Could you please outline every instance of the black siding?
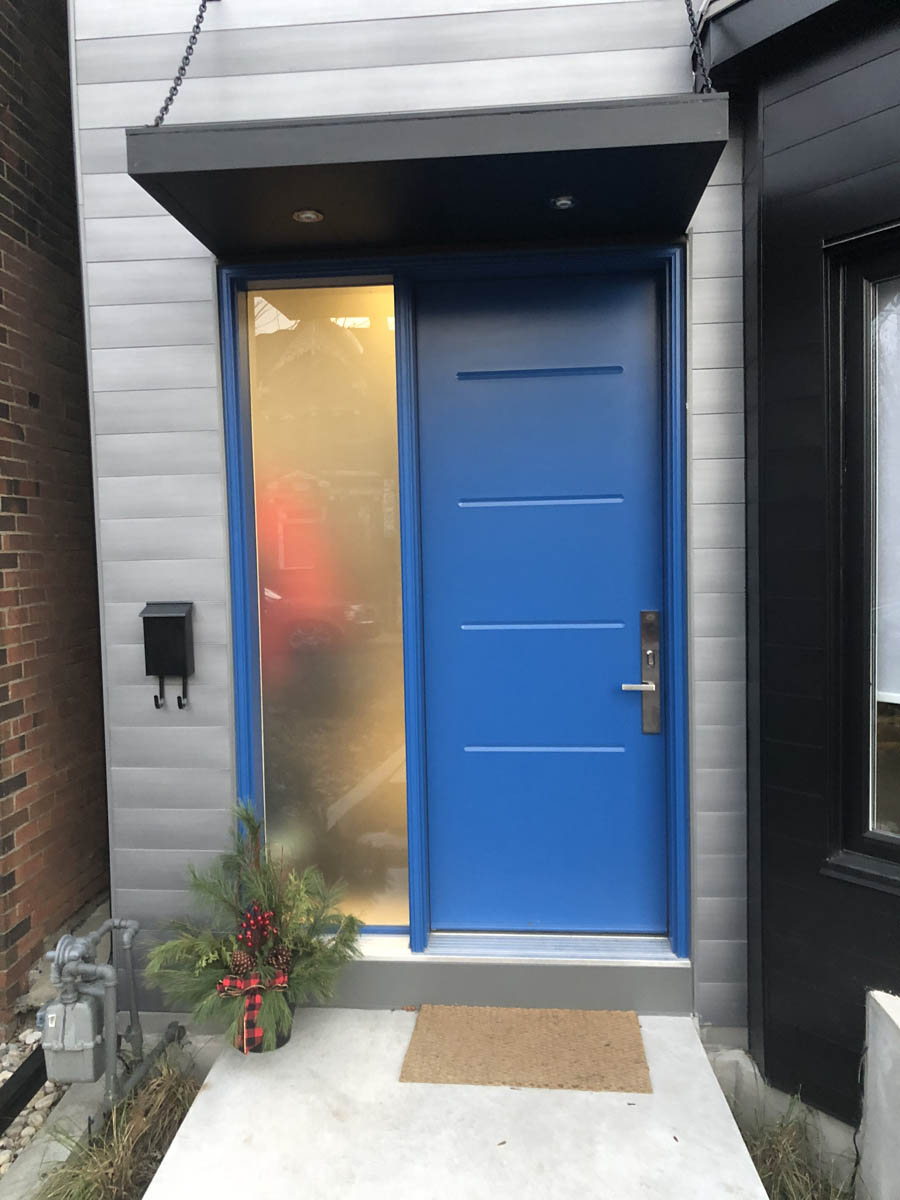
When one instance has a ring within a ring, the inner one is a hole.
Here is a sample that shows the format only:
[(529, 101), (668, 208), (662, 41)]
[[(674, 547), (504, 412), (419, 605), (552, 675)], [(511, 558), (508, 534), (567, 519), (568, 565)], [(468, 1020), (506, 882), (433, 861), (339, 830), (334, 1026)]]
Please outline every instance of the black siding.
[(891, 18), (874, 31), (841, 36), (835, 44), (757, 81), (758, 93), (746, 99), (749, 116), (745, 169), (747, 381), (750, 788), (751, 1048), (771, 1083), (847, 1120), (856, 1120), (867, 988), (900, 991), (900, 895), (822, 873), (828, 857), (840, 848), (840, 736), (840, 605), (837, 503), (840, 469), (830, 436), (827, 382), (826, 243), (900, 221), (900, 18)]

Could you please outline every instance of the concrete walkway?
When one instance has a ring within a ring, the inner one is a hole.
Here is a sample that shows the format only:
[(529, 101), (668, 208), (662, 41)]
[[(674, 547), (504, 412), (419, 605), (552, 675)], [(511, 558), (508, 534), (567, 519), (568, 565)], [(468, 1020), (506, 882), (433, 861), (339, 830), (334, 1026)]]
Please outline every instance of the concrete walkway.
[(765, 1195), (689, 1018), (650, 1017), (640, 1018), (654, 1091), (652, 1095), (399, 1083), (398, 1077), (417, 1014), (400, 1011), (313, 1009), (298, 1013), (291, 1042), (276, 1053), (245, 1057), (228, 1048), (219, 1056), (144, 1200), (201, 1200), (205, 1197), (246, 1195), (265, 1200), (511, 1200), (765, 1200)]

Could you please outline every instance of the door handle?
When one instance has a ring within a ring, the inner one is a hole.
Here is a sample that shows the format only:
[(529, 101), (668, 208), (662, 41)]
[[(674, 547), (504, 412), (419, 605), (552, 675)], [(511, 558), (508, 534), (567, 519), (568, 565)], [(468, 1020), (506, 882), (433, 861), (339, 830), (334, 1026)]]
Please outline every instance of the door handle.
[(661, 730), (661, 713), (660, 632), (659, 611), (645, 610), (640, 615), (641, 659), (640, 671), (641, 683), (621, 683), (622, 692), (636, 692), (642, 694), (642, 730), (644, 734), (659, 734)]

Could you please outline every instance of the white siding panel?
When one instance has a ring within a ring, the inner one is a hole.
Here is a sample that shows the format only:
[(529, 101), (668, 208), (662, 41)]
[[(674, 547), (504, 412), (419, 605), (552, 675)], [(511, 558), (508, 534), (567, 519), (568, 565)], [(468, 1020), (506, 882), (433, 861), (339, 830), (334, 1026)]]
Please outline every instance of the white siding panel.
[(173, 262), (168, 260), (92, 262), (87, 265), (88, 298), (91, 305), (100, 306), (180, 302), (215, 301), (215, 271), (213, 259), (188, 259)]
[[(288, 73), (191, 80), (182, 89), (178, 102), (178, 124), (359, 114), (457, 108), (462, 96), (467, 108), (509, 105), (542, 104), (668, 94), (688, 90), (690, 71), (684, 47), (510, 59), (336, 71)], [(82, 85), (77, 89), (82, 128), (107, 128), (114, 113), (116, 124), (136, 125), (149, 123), (159, 106), (168, 81)]]
[(691, 318), (694, 325), (721, 322), (740, 322), (743, 318), (743, 283), (739, 277), (732, 278), (710, 278), (693, 280), (691, 287)]
[(743, 590), (738, 589), (732, 592), (700, 591), (699, 586), (703, 579), (695, 579), (695, 589), (692, 601), (692, 633), (715, 637), (741, 638), (745, 636), (746, 624), (746, 600)]
[(231, 739), (225, 728), (205, 727), (190, 728), (149, 724), (145, 727), (112, 727), (110, 731), (110, 750), (117, 764), (127, 767), (152, 767), (160, 763), (175, 767), (215, 769), (228, 768), (231, 760)]
[(692, 230), (696, 233), (705, 233), (721, 231), (739, 231), (742, 227), (742, 190), (739, 182), (734, 184), (708, 187), (701, 198), (691, 223)]
[[(731, 549), (696, 549), (691, 552), (692, 587), (695, 595), (702, 592), (743, 594), (745, 590), (745, 555), (743, 550)], [(705, 678), (715, 678), (714, 674)]]
[(81, 131), (78, 138), (81, 162), (81, 171), (83, 176), (96, 173), (123, 172), (127, 170), (127, 158), (125, 132), (123, 127)]
[[(684, 15), (670, 0), (644, 0), (639, 5), (589, 4), (561, 8), (523, 7), (513, 10), (391, 19), (345, 21), (225, 31), (204, 30), (200, 49), (192, 60), (190, 78), (360, 68), (485, 59), (499, 59), (685, 45), (687, 28)], [(78, 78), (82, 84), (164, 79), (184, 52), (184, 34), (86, 40), (77, 43)], [(298, 19), (304, 15), (303, 7), (296, 9)]]
[(103, 570), (103, 603), (160, 601), (182, 596), (196, 603), (207, 601), (225, 604), (228, 591), (228, 567), (224, 560), (202, 559), (197, 561), (175, 560), (156, 560), (144, 562), (125, 561), (105, 563)]
[(732, 503), (712, 504), (694, 506), (692, 513), (692, 546), (696, 549), (721, 548), (742, 548), (746, 545), (744, 503)]
[[(715, 413), (741, 413), (744, 407), (744, 374), (742, 366), (737, 368), (714, 368), (701, 370), (693, 369), (691, 379), (691, 406), (694, 414)], [(693, 287), (697, 287), (696, 280)]]
[(212, 345), (190, 346), (157, 345), (149, 348), (101, 349), (92, 351), (93, 384), (95, 391), (118, 391), (138, 387), (149, 390), (160, 389), (202, 388), (216, 386), (218, 379), (218, 349)]
[(706, 458), (712, 459), (735, 458), (744, 458), (744, 420), (742, 414), (710, 414), (694, 416), (691, 423), (692, 445), (692, 454), (695, 459)]
[(695, 927), (698, 938), (703, 940), (722, 939), (741, 941), (746, 935), (747, 920), (746, 905), (742, 899), (706, 898), (698, 898), (695, 909)]
[(203, 432), (177, 433), (102, 435), (95, 440), (98, 476), (132, 476), (149, 474), (148, 467), (164, 467), (168, 474), (204, 474), (219, 473), (221, 469), (221, 446), (218, 434)]
[[(212, 847), (207, 850), (169, 850), (162, 854), (155, 848), (136, 850), (114, 850), (111, 854), (114, 869), (117, 873), (117, 877), (128, 881), (130, 887), (139, 890), (144, 888), (177, 889), (186, 886), (190, 865), (200, 869), (211, 864), (218, 851)], [(188, 730), (195, 740), (203, 730)]]
[(161, 205), (146, 192), (144, 188), (125, 173), (88, 174), (83, 181), (83, 196), (84, 214), (86, 218), (149, 216), (163, 215), (165, 211)]
[[(698, 852), (702, 854), (732, 853), (735, 848), (746, 844), (746, 819), (743, 813), (725, 811), (723, 812), (705, 812), (699, 815), (695, 832)], [(716, 736), (716, 730), (710, 729), (708, 733), (711, 739)], [(730, 738), (737, 736), (734, 731), (729, 730), (726, 735)]]
[(120, 348), (186, 345), (217, 344), (217, 324), (215, 308), (209, 301), (141, 304), (95, 305), (91, 310), (91, 343), (94, 348)]
[(747, 970), (747, 947), (745, 942), (711, 940), (700, 945), (697, 952), (697, 968), (705, 982), (709, 985), (720, 983), (732, 984), (737, 978), (746, 980)]
[(232, 828), (233, 812), (230, 808), (198, 810), (192, 808), (159, 810), (155, 808), (119, 809), (114, 814), (115, 841), (118, 849), (164, 850), (215, 850), (228, 840)]
[[(748, 1019), (747, 994), (747, 983), (743, 981), (732, 983), (707, 983), (695, 975), (695, 1001), (698, 1012), (716, 1014), (708, 1023), (723, 1027), (746, 1027)], [(745, 899), (743, 905), (746, 910)]]
[[(745, 465), (743, 459), (696, 459), (692, 467), (692, 499), (694, 505), (729, 503), (743, 505), (745, 492)], [(695, 508), (694, 517), (698, 516)]]
[(694, 719), (700, 726), (721, 725), (729, 725), (742, 726), (746, 720), (746, 688), (743, 682), (702, 681), (694, 684)]
[(157, 679), (150, 677), (144, 683), (110, 684), (107, 699), (110, 722), (112, 726), (146, 726), (152, 715), (154, 726), (181, 725), (192, 727), (199, 725), (226, 727), (230, 718), (230, 707), (227, 692), (223, 686), (198, 685), (192, 676), (188, 684), (188, 705), (183, 709), (178, 709), (175, 697), (180, 691), (180, 679), (166, 680), (166, 705), (157, 711), (154, 706), (153, 697), (157, 690)]
[[(697, 867), (702, 873), (706, 887), (704, 893), (708, 898), (719, 897), (745, 898), (747, 890), (746, 865), (746, 857), (744, 852), (732, 854), (700, 854), (696, 856)], [(694, 943), (697, 951), (703, 943)], [(699, 995), (700, 985), (698, 981), (697, 988)]]
[[(233, 782), (230, 768), (215, 769), (203, 768), (186, 769), (172, 766), (155, 766), (147, 768), (135, 768), (113, 765), (110, 774), (114, 812), (122, 808), (136, 808), (175, 809), (189, 807), (194, 810), (230, 808), (234, 802)], [(178, 910), (170, 908), (169, 915)]]
[(101, 520), (100, 525), (100, 547), (104, 561), (167, 558), (225, 557), (225, 532), (223, 518), (217, 517), (179, 517)]
[[(692, 749), (693, 749), (695, 767), (699, 770), (731, 767), (735, 761), (741, 761), (746, 752), (746, 728), (742, 725), (721, 725), (707, 726), (695, 723)], [(732, 851), (739, 847), (740, 843), (737, 839), (729, 846), (721, 847), (719, 852)], [(697, 814), (697, 821), (701, 824), (709, 815), (701, 812)]]
[(192, 388), (171, 390), (98, 392), (95, 397), (94, 414), (94, 426), (97, 434), (218, 430), (221, 417), (221, 404), (217, 390), (213, 388)]
[(170, 215), (155, 217), (93, 218), (83, 222), (86, 262), (108, 261), (210, 257), (207, 249)]
[(719, 368), (740, 368), (743, 363), (743, 326), (739, 323), (702, 323), (695, 326), (693, 333), (692, 363), (696, 369)]
[[(572, 7), (572, 0), (471, 0), (304, 0), (302, 12), (304, 23), (344, 22), (478, 12), (515, 9)], [(110, 5), (109, 0), (73, 0), (75, 11), (75, 35), (77, 39), (102, 38), (167, 33), (188, 33), (194, 13), (186, 10), (184, 0), (154, 0), (153, 4)], [(227, 4), (210, 4), (204, 23), (205, 30), (253, 29), (297, 24), (298, 0), (227, 0)], [(621, 3), (642, 4), (646, 0), (599, 0), (600, 3)], [(598, 0), (584, 0), (585, 4), (597, 4)]]
[(740, 277), (742, 273), (742, 238), (739, 230), (734, 232), (696, 233), (691, 236), (691, 272), (693, 278), (713, 278)]
[(103, 477), (98, 480), (98, 515), (102, 518), (143, 518), (215, 516), (222, 518), (224, 506), (224, 482), (218, 473), (198, 474), (186, 473), (156, 476), (140, 475)]
[[(695, 681), (744, 681), (746, 676), (746, 646), (744, 638), (729, 638), (695, 637), (693, 641), (693, 673)], [(697, 763), (698, 770), (705, 766), (725, 766), (734, 765), (734, 760), (730, 763)], [(743, 762), (743, 750), (739, 761)]]
[[(132, 685), (146, 680), (143, 645), (115, 645), (108, 647), (107, 658), (108, 677), (110, 685)], [(228, 681), (230, 666), (228, 649), (223, 645), (203, 644), (195, 646), (195, 672), (190, 681), (200, 687), (223, 687)], [(155, 710), (150, 695), (150, 708), (141, 724), (150, 728), (155, 720)], [(111, 712), (110, 717), (111, 726), (117, 724)]]
[[(694, 801), (699, 811), (739, 811), (746, 814), (746, 796), (747, 788), (746, 765), (737, 768), (694, 770), (693, 777)], [(714, 895), (711, 890), (701, 895)]]

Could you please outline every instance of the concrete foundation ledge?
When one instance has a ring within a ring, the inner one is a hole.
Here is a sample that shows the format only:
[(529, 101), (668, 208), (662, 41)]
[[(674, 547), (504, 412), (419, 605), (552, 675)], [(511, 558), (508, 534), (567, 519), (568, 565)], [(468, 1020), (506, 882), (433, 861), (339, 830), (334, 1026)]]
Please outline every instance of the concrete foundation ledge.
[(427, 1003), (458, 1005), (518, 1006), (552, 1008), (633, 1010), (642, 1014), (689, 1015), (693, 1012), (693, 979), (691, 965), (686, 959), (667, 962), (500, 960), (417, 955), (403, 959), (366, 957), (348, 965), (342, 972), (333, 1005), (338, 1008), (395, 1009)]
[[(750, 1135), (767, 1126), (776, 1125), (785, 1115), (793, 1100), (791, 1096), (767, 1084), (750, 1055), (743, 1049), (708, 1046), (707, 1053), (716, 1076), (730, 1106), (736, 1122), (744, 1135)], [(832, 1177), (837, 1184), (846, 1185), (852, 1178), (856, 1162), (854, 1128), (808, 1105), (800, 1104), (799, 1110), (805, 1120), (808, 1143), (807, 1148), (810, 1161), (819, 1164), (823, 1175)], [(891, 1200), (900, 1200), (900, 1190), (890, 1193)], [(889, 1193), (884, 1194), (864, 1200), (883, 1200)]]
[(900, 1200), (900, 1125), (897, 1118), (900, 1113), (900, 997), (873, 990), (867, 997), (865, 1071), (863, 1118), (860, 1134), (861, 1153), (857, 1195), (857, 1200)]

